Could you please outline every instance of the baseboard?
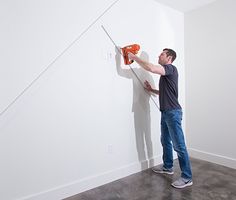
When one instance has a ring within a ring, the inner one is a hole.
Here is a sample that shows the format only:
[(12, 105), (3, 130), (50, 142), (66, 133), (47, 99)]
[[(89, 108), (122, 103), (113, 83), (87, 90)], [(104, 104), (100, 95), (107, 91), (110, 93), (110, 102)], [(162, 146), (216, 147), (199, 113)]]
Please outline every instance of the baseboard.
[(224, 156), (219, 155), (211, 153), (198, 150), (197, 149), (189, 148), (188, 151), (190, 156), (194, 158), (200, 159), (215, 163), (220, 165), (224, 165), (224, 166), (236, 169), (236, 159), (231, 158)]
[[(49, 190), (23, 197), (17, 200), (60, 200), (77, 194), (91, 189), (111, 182), (125, 177), (141, 171), (144, 170), (149, 167), (152, 167), (152, 165), (157, 165), (161, 163), (162, 161), (161, 156), (158, 156), (150, 160), (146, 160), (140, 163), (140, 162), (133, 163), (129, 165), (118, 168), (111, 171), (107, 171), (107, 172), (90, 177), (87, 177), (81, 180), (76, 181), (65, 185), (54, 188), (53, 188)], [(151, 166), (146, 163), (151, 163)]]

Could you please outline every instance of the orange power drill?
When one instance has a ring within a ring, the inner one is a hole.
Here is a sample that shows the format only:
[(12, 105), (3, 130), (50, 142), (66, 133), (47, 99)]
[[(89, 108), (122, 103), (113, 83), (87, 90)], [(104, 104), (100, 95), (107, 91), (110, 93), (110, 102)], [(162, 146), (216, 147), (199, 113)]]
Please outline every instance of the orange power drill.
[(125, 65), (129, 65), (134, 62), (132, 61), (134, 60), (129, 60), (128, 53), (130, 52), (134, 54), (137, 54), (140, 48), (141, 47), (137, 44), (134, 44), (126, 46), (122, 48), (121, 48), (124, 60)]

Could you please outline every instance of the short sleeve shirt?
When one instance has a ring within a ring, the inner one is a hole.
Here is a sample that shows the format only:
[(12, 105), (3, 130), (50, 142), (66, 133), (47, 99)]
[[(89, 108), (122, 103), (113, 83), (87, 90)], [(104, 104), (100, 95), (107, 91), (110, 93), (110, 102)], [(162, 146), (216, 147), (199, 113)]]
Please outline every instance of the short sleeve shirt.
[(174, 65), (170, 64), (163, 66), (165, 70), (165, 75), (163, 75), (160, 77), (159, 84), (159, 96), (160, 110), (163, 111), (178, 109), (181, 109), (181, 106), (178, 101), (178, 73), (177, 69)]

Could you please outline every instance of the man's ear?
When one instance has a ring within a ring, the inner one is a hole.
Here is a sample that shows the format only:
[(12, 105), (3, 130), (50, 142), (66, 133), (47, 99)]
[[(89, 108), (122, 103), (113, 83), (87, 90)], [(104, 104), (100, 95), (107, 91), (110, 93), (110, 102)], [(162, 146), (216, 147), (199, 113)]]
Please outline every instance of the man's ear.
[(171, 61), (172, 63), (172, 56), (168, 56), (168, 61)]

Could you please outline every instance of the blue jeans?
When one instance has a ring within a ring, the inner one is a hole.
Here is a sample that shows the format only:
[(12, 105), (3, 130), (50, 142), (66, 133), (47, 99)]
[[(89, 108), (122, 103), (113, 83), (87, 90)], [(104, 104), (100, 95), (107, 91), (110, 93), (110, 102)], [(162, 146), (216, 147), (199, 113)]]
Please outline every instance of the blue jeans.
[(177, 110), (163, 111), (161, 113), (161, 141), (163, 149), (163, 167), (167, 169), (169, 169), (173, 167), (173, 148), (177, 153), (180, 167), (181, 171), (181, 177), (188, 179), (192, 179), (192, 175), (190, 163), (188, 153), (186, 148), (184, 136), (181, 124), (182, 118), (182, 110), (180, 109), (175, 109)]

